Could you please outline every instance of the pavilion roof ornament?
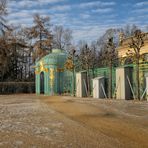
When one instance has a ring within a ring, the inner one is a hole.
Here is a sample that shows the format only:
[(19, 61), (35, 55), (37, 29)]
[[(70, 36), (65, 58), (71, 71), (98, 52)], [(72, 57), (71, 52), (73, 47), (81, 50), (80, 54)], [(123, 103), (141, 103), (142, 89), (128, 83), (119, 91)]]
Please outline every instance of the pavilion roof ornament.
[(44, 66), (43, 61), (40, 61), (40, 71), (44, 71)]

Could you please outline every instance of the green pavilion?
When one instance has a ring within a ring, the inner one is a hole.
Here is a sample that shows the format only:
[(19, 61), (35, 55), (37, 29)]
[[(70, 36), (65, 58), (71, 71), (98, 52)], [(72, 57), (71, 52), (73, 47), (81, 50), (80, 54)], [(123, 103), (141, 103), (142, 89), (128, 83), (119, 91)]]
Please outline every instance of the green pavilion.
[(36, 80), (36, 94), (55, 95), (65, 93), (69, 93), (73, 90), (71, 90), (72, 86), (72, 74), (71, 72), (64, 69), (64, 66), (67, 59), (67, 53), (59, 49), (52, 49), (52, 52), (39, 60), (39, 61), (36, 62), (35, 70)]

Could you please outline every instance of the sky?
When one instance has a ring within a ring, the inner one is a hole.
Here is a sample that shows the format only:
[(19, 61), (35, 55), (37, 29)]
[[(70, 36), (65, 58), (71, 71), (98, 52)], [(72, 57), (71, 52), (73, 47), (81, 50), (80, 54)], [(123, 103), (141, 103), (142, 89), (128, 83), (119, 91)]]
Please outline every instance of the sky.
[(135, 24), (141, 28), (145, 28), (148, 24), (148, 0), (8, 0), (8, 23), (17, 25), (26, 26), (31, 26), (33, 22), (33, 15), (37, 13), (43, 16), (49, 16), (51, 20), (51, 25), (61, 25), (72, 30), (74, 39), (76, 41), (82, 40), (91, 41), (98, 39), (107, 29), (112, 28), (122, 27), (128, 24)]

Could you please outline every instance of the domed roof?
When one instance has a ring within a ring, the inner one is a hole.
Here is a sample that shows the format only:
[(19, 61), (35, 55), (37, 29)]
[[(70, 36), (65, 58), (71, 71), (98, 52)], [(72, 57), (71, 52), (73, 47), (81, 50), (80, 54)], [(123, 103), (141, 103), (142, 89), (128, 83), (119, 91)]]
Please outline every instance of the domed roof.
[(36, 64), (37, 65), (39, 65), (41, 61), (42, 62), (43, 62), (44, 65), (54, 65), (59, 67), (63, 67), (67, 58), (67, 53), (60, 49), (52, 49), (52, 52), (40, 59)]

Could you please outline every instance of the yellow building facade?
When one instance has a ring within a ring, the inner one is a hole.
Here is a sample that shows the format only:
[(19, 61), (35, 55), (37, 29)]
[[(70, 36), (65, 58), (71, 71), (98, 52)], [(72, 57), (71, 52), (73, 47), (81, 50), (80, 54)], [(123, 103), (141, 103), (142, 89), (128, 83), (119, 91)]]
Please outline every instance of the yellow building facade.
[[(131, 37), (127, 38), (125, 38), (125, 39), (121, 37), (120, 40), (120, 44), (118, 48), (117, 49), (119, 59), (122, 59), (127, 58), (128, 49), (129, 50), (131, 51), (135, 49), (130, 48), (129, 45), (131, 41)], [(141, 48), (140, 53), (142, 55), (144, 55), (148, 54), (148, 32), (146, 33), (144, 33), (144, 46)], [(145, 59), (145, 61), (148, 61), (148, 59)]]
[[(134, 54), (135, 54), (134, 49), (132, 48), (130, 48), (130, 44), (132, 40), (132, 37), (127, 38), (123, 38), (122, 34), (120, 37), (120, 41), (119, 46), (117, 49), (119, 61), (120, 61), (120, 65), (125, 66), (129, 65), (127, 64), (132, 64), (133, 68), (132, 76), (133, 78), (133, 87), (136, 92), (136, 65), (133, 59), (132, 60), (132, 56), (130, 57), (128, 57), (128, 53), (131, 52)], [(143, 33), (144, 37), (144, 46), (140, 49), (140, 53), (141, 57), (139, 63), (139, 75), (141, 94), (144, 94), (145, 88), (146, 87), (145, 84), (146, 79), (148, 76), (148, 33)], [(148, 100), (148, 95), (146, 97)]]

